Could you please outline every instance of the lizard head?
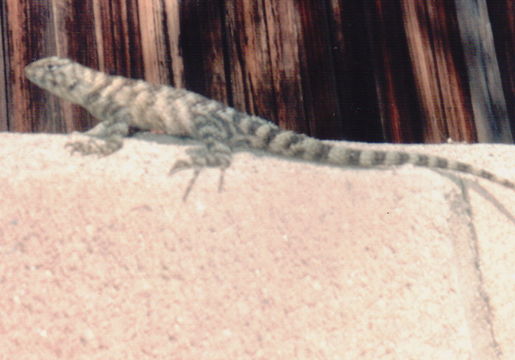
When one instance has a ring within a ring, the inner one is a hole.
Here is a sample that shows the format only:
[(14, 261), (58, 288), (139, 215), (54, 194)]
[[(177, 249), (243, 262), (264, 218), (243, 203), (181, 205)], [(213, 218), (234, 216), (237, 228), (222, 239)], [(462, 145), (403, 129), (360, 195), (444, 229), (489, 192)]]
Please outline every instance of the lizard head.
[(84, 76), (84, 71), (91, 70), (69, 59), (53, 56), (34, 61), (25, 67), (25, 73), (27, 78), (32, 82), (42, 88), (47, 90), (56, 95), (72, 102), (76, 103), (80, 102), (81, 94), (85, 91), (84, 86), (87, 86)]

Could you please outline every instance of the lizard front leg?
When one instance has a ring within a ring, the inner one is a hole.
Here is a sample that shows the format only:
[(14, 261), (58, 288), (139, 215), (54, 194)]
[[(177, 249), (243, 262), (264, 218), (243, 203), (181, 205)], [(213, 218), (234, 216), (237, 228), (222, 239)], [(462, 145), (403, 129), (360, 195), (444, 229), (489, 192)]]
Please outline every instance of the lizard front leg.
[(95, 154), (101, 156), (106, 156), (115, 152), (121, 148), (123, 144), (123, 138), (127, 136), (129, 132), (129, 123), (126, 115), (118, 120), (107, 120), (101, 122), (91, 129), (83, 133), (90, 138), (86, 141), (82, 140), (68, 142), (65, 146), (71, 149), (71, 153), (79, 152), (83, 155)]

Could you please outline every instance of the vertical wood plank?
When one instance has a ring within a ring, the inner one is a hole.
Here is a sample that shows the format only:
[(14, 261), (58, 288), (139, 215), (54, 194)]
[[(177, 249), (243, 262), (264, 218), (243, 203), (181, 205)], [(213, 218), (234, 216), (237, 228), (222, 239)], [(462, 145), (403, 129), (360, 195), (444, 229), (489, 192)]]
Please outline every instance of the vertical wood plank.
[(326, 1), (312, 0), (297, 1), (298, 10), (301, 23), (301, 42), (299, 43), (301, 59), (301, 72), (303, 87), (303, 99), (309, 132), (312, 136), (328, 139), (341, 139), (342, 135), (343, 123), (341, 115), (335, 78), (335, 72), (332, 48), (334, 45), (330, 30), (328, 5)]
[(95, 16), (95, 26), (100, 29), (95, 29), (95, 33), (101, 35), (97, 49), (102, 51), (99, 55), (99, 69), (111, 73), (116, 72), (117, 74), (135, 78), (144, 78), (144, 69), (141, 39), (138, 0), (99, 0), (100, 5), (93, 8)]
[(418, 142), (422, 140), (421, 124), (422, 120), (417, 99), (412, 95), (416, 94), (412, 68), (407, 47), (400, 6), (398, 2), (385, 2), (377, 0), (372, 8), (367, 8), (363, 11), (367, 27), (368, 39), (363, 40), (364, 43), (370, 43), (373, 63), (369, 67), (374, 73), (376, 91), (381, 122), (385, 140), (398, 143), (405, 142)]
[(219, 45), (223, 43), (222, 21), (222, 5), (220, 0), (215, 0), (207, 2), (201, 2), (194, 0), (186, 0), (180, 3), (180, 47), (182, 51), (184, 64), (184, 75), (185, 87), (191, 90), (226, 103), (228, 97), (226, 84), (225, 59), (223, 48)]
[(228, 70), (227, 75), (231, 101), (236, 108), (273, 120), (278, 121), (275, 89), (273, 82), (273, 70), (271, 60), (267, 21), (264, 2), (260, 0), (256, 1), (239, 0), (225, 3), (225, 11), (227, 59)]
[(6, 93), (9, 97), (7, 103), (7, 111), (9, 115), (10, 130), (24, 132), (54, 132), (62, 127), (62, 115), (52, 119), (52, 114), (57, 112), (56, 100), (45, 101), (46, 97), (44, 91), (31, 84), (24, 76), (24, 66), (38, 57), (40, 53), (55, 50), (54, 46), (45, 41), (45, 37), (53, 35), (53, 28), (44, 25), (53, 23), (52, 15), (50, 11), (50, 1), (43, 1), (35, 3), (27, 0), (7, 0), (5, 10), (6, 20), (8, 28), (5, 51), (5, 65), (8, 70), (6, 78), (9, 89)]
[(0, 4), (0, 130), (1, 132), (9, 130), (9, 125), (11, 121), (10, 116), (11, 108), (10, 103), (12, 103), (12, 95), (10, 92), (10, 77), (7, 73), (8, 66), (7, 59), (7, 50), (8, 38), (7, 33), (8, 29), (6, 7), (6, 2), (1, 1)]
[(180, 2), (176, 1), (161, 0), (164, 1), (164, 25), (168, 29), (167, 37), (169, 52), (170, 50), (171, 63), (168, 64), (167, 69), (172, 71), (172, 84), (177, 87), (183, 88), (185, 84), (184, 73), (184, 63), (182, 53), (180, 46), (180, 37), (181, 33), (180, 26)]
[(63, 0), (53, 0), (51, 9), (54, 29), (52, 34), (54, 38), (46, 39), (50, 42), (55, 42), (57, 56), (70, 57), (77, 61), (87, 64), (93, 67), (98, 67), (97, 49), (98, 50), (97, 40), (93, 31), (95, 19), (94, 18), (93, 2), (87, 1)]
[[(72, 0), (52, 0), (49, 8), (52, 21), (52, 30), (45, 37), (44, 41), (56, 48), (53, 52), (40, 54), (38, 57), (43, 56), (55, 55), (72, 58), (74, 60), (94, 68), (98, 68), (97, 45), (95, 34), (90, 30), (94, 28), (93, 8), (91, 2), (87, 1), (79, 2)], [(54, 131), (60, 131), (69, 132), (75, 129), (85, 130), (91, 128), (97, 121), (85, 110), (79, 106), (70, 103), (56, 98), (48, 93), (45, 93), (46, 97), (42, 101), (56, 101), (55, 111), (47, 116), (47, 120), (56, 126)], [(88, 13), (91, 16), (83, 16)], [(82, 21), (76, 21), (79, 17)]]
[[(299, 15), (294, 1), (290, 0), (279, 1), (269, 0), (263, 0), (264, 18), (266, 24), (270, 56), (270, 64), (272, 72), (272, 85), (276, 100), (276, 114), (274, 118), (282, 127), (304, 133), (309, 133), (309, 125), (306, 120), (306, 116), (303, 104), (303, 93), (299, 47), (301, 43), (301, 28), (299, 22)], [(256, 93), (257, 97), (262, 93)]]
[(466, 80), (460, 75), (460, 61), (459, 42), (451, 43), (452, 34), (457, 34), (458, 30), (452, 16), (454, 9), (447, 7), (444, 0), (435, 0), (424, 2), (413, 0), (402, 0), (402, 7), (409, 51), (414, 73), (422, 114), (425, 120), (424, 133), (424, 142), (441, 142), (450, 138), (455, 141), (476, 141), (470, 102), (468, 97)]
[[(383, 39), (372, 37), (373, 29), (379, 24), (385, 24), (376, 13), (372, 3), (331, 0), (330, 32), (333, 39), (333, 54), (336, 84), (342, 119), (342, 137), (348, 140), (384, 141), (388, 135), (382, 126), (381, 119), (392, 119), (390, 114), (386, 114), (381, 118), (377, 98), (377, 75), (373, 70), (375, 65), (382, 64), (385, 56), (374, 51), (384, 45)], [(392, 29), (388, 27), (388, 34), (392, 34)]]
[(512, 135), (512, 138), (515, 142), (515, 1), (511, 0), (501, 0), (497, 1), (487, 1), (489, 17), (492, 25), (492, 29), (495, 46), (503, 88)]
[(455, 0), (461, 38), (463, 43), (471, 96), (478, 134), (479, 142), (502, 142), (511, 143), (513, 138), (511, 133), (498, 65), (490, 22), (488, 18), (488, 10), (484, 0)]
[(171, 55), (170, 42), (168, 38), (169, 32), (163, 0), (150, 0), (144, 2), (140, 1), (138, 4), (139, 12), (139, 20), (141, 28), (141, 39), (144, 68), (145, 70), (145, 79), (150, 82), (170, 85), (171, 81), (170, 79)]

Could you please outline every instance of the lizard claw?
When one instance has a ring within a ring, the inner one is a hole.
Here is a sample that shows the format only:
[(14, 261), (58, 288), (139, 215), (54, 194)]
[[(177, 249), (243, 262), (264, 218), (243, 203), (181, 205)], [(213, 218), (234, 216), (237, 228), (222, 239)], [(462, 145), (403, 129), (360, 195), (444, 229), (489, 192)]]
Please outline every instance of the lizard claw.
[(172, 167), (169, 172), (170, 177), (171, 176), (182, 170), (186, 170), (195, 166), (188, 161), (186, 160), (179, 160), (175, 162), (175, 163)]
[(192, 177), (185, 191), (182, 199), (184, 203), (186, 201), (188, 196), (191, 191), (196, 180), (197, 179), (202, 168), (194, 165), (189, 161), (185, 160), (177, 160), (169, 172), (169, 176), (173, 176), (174, 175), (178, 172), (184, 170), (191, 169), (189, 168), (194, 168), (194, 172)]
[[(186, 201), (188, 196), (192, 189), (201, 171), (206, 165), (194, 165), (191, 161), (185, 160), (178, 160), (172, 167), (169, 172), (169, 176), (173, 176), (178, 172), (183, 170), (187, 170), (193, 168), (194, 170), (193, 176), (192, 176), (183, 196), (183, 201)], [(225, 171), (225, 167), (221, 167), (221, 171), (218, 189), (220, 193), (223, 189), (224, 175)]]
[(74, 142), (69, 142), (65, 144), (65, 148), (70, 148), (70, 152), (72, 155), (77, 152), (83, 155), (88, 155), (92, 153), (92, 144), (88, 143), (85, 143), (78, 141)]
[(109, 155), (117, 150), (121, 147), (120, 143), (115, 141), (111, 142), (90, 138), (87, 142), (80, 141), (68, 142), (65, 146), (65, 148), (70, 148), (71, 155), (77, 152), (83, 155), (97, 155), (100, 157)]

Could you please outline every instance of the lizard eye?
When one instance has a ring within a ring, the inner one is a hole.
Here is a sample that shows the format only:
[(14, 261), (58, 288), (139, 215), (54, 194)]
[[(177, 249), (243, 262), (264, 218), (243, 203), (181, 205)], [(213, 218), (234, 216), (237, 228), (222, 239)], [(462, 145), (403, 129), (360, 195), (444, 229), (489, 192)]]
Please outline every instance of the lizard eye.
[(48, 64), (46, 67), (48, 71), (53, 71), (57, 69), (58, 67), (57, 65), (53, 64)]

